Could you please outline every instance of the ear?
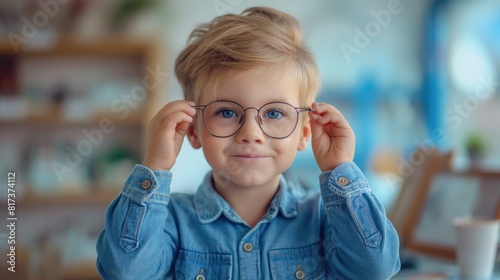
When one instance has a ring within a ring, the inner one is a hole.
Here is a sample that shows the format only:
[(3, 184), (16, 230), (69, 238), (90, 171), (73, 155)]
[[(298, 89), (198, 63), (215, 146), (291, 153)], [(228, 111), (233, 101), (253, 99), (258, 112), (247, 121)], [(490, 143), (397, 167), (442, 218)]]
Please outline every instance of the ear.
[(196, 128), (194, 124), (192, 123), (190, 123), (187, 132), (187, 136), (191, 144), (194, 149), (198, 149), (201, 148), (201, 143), (197, 135)]
[(307, 144), (311, 136), (311, 128), (309, 122), (310, 121), (303, 121), (301, 126), (300, 127), (300, 136), (297, 147), (297, 150), (300, 151), (304, 150), (307, 146)]

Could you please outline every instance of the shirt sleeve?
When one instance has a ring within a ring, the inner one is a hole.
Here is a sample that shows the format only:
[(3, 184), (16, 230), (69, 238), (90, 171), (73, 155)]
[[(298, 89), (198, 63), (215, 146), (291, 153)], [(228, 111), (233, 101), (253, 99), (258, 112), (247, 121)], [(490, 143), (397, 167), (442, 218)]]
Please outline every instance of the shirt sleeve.
[(322, 230), (322, 236), (329, 274), (337, 277), (333, 279), (389, 279), (400, 270), (399, 249), (399, 241), (397, 233), (387, 217), (384, 208), (372, 192), (365, 177), (359, 168), (352, 162), (347, 162), (340, 165), (332, 171), (325, 172), (320, 175), (321, 196), (324, 203), (325, 214), (326, 218)]
[(103, 279), (164, 279), (171, 267), (177, 247), (176, 225), (170, 216), (167, 206), (170, 200), (170, 193), (171, 173), (166, 171), (154, 171), (142, 165), (137, 164), (134, 168), (126, 181), (121, 193), (108, 207), (105, 220), (105, 226), (98, 239), (96, 247), (98, 255), (97, 262), (97, 268)]

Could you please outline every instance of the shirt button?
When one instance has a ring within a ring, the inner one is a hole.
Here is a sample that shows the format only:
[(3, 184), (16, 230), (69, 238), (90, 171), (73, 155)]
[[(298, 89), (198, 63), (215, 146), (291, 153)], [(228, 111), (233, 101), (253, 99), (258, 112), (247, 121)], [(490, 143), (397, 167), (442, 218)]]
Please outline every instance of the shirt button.
[(204, 273), (204, 269), (201, 269), (199, 273), (195, 278), (195, 280), (205, 280)]
[(350, 181), (346, 178), (344, 177), (340, 177), (339, 179), (338, 177), (337, 183), (342, 186), (346, 186)]
[(304, 271), (303, 271), (300, 269), (299, 269), (295, 272), (295, 278), (299, 280), (302, 279), (306, 278), (305, 277), (305, 275)]
[(243, 250), (246, 252), (251, 252), (253, 249), (253, 245), (250, 243), (245, 243), (243, 246)]
[(151, 185), (151, 181), (147, 179), (141, 182), (141, 188), (145, 190), (146, 190), (150, 189)]

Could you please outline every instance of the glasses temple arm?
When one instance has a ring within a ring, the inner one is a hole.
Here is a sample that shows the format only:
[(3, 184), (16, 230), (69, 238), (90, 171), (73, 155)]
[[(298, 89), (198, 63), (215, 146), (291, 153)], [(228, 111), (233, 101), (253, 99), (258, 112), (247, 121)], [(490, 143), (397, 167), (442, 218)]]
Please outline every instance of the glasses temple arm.
[(303, 112), (305, 111), (309, 112), (313, 112), (314, 110), (314, 108), (309, 108), (311, 107), (307, 108), (303, 108), (298, 107), (294, 108), (299, 112)]

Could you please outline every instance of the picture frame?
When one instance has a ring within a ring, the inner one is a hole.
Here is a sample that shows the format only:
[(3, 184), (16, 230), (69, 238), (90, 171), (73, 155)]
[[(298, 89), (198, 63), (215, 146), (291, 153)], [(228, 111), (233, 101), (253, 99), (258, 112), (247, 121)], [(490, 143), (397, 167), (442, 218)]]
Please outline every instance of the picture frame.
[(417, 154), (421, 155), (425, 155), (419, 164), (414, 166), (413, 172), (406, 177), (403, 182), (399, 193), (394, 205), (388, 213), (388, 217), (398, 233), (402, 247), (406, 247), (419, 216), (423, 209), (429, 187), (432, 179), (436, 173), (442, 172), (451, 171), (452, 167), (453, 152), (442, 152), (436, 149), (432, 149), (424, 153), (424, 151), (417, 149), (412, 153), (410, 157), (415, 158)]
[(456, 260), (455, 248), (456, 240), (455, 230), (452, 222), (454, 217), (480, 217), (500, 219), (500, 172), (472, 170), (463, 172), (451, 171), (443, 171), (436, 173), (431, 177), (427, 186), (422, 187), (425, 192), (425, 199), (415, 219), (405, 247), (410, 251), (421, 253), (432, 256)]

